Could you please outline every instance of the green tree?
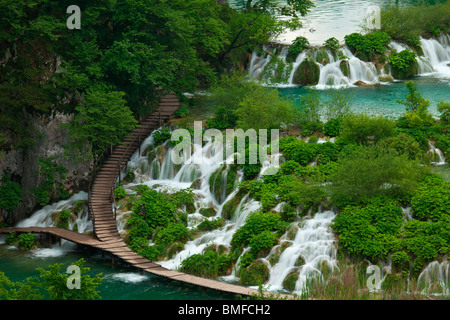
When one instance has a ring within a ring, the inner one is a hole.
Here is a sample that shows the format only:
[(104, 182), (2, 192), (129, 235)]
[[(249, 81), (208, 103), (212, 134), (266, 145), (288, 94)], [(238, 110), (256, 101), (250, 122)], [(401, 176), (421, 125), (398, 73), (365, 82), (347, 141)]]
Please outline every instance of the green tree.
[(84, 266), (84, 259), (80, 259), (72, 264), (80, 268), (80, 289), (68, 289), (67, 282), (70, 275), (65, 273), (61, 273), (60, 270), (63, 264), (56, 264), (52, 265), (47, 269), (39, 268), (35, 269), (40, 272), (39, 282), (49, 296), (51, 300), (92, 300), (101, 298), (97, 287), (100, 285), (102, 280), (101, 273), (91, 277), (88, 273), (91, 269)]
[(2, 176), (0, 190), (0, 208), (6, 210), (9, 214), (15, 209), (21, 200), (24, 192), (20, 184), (16, 183), (11, 180), (10, 175), (6, 174)]
[(354, 142), (359, 144), (366, 143), (370, 141), (378, 142), (380, 140), (391, 136), (394, 134), (395, 124), (392, 120), (387, 119), (382, 116), (375, 117), (371, 117), (365, 114), (357, 114), (348, 116), (343, 119), (340, 130), (340, 137)]
[[(301, 27), (300, 16), (305, 16), (314, 5), (312, 1), (308, 0), (294, 0), (288, 1), (283, 4), (275, 0), (239, 0), (234, 4), (239, 10), (237, 14), (229, 15), (228, 25), (230, 26), (230, 36), (229, 44), (220, 56), (218, 60), (223, 62), (225, 57), (236, 51), (240, 53), (253, 49), (258, 45), (267, 43), (270, 39), (275, 37), (287, 28), (294, 30)], [(291, 19), (277, 19), (279, 15), (287, 16)]]
[(274, 89), (270, 89), (259, 86), (254, 91), (248, 92), (246, 96), (241, 100), (235, 112), (237, 119), (236, 126), (245, 130), (252, 128), (256, 130), (263, 129), (280, 129), (282, 125), (288, 125), (292, 122), (293, 114), (293, 105), (291, 101), (286, 98), (280, 97), (278, 90)]
[(406, 106), (406, 112), (416, 112), (420, 114), (426, 113), (430, 104), (431, 104), (429, 100), (424, 98), (421, 94), (416, 84), (412, 81), (406, 81), (405, 84), (409, 92), (405, 97), (405, 100), (397, 100), (397, 102)]
[(332, 183), (333, 197), (340, 207), (350, 203), (364, 203), (369, 199), (381, 195), (397, 198), (404, 200), (410, 198), (424, 172), (426, 169), (420, 166), (417, 162), (409, 160), (406, 155), (400, 155), (395, 151), (388, 149), (386, 150), (381, 147), (368, 147), (364, 146), (359, 148), (354, 151), (347, 157), (339, 160), (335, 169), (330, 178)]
[(73, 122), (68, 125), (70, 129), (70, 136), (72, 140), (72, 147), (71, 151), (81, 158), (85, 155), (86, 141), (90, 141), (94, 154), (99, 154), (107, 147), (118, 144), (126, 135), (128, 131), (135, 127), (137, 122), (134, 118), (130, 110), (126, 105), (123, 92), (112, 91), (108, 92), (102, 91), (89, 91), (85, 97), (85, 103), (76, 108), (77, 113)]

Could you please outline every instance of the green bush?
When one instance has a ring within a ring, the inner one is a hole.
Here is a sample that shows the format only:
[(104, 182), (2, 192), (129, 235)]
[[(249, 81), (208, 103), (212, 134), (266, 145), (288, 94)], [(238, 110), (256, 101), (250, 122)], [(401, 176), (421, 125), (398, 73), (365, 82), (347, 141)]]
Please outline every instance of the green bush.
[(10, 213), (15, 209), (20, 202), (22, 198), (24, 191), (20, 184), (15, 182), (11, 181), (10, 175), (6, 174), (2, 176), (0, 188), (0, 208), (5, 210)]
[(127, 196), (126, 190), (121, 186), (120, 186), (114, 189), (114, 196), (116, 200), (122, 199), (123, 198)]
[(19, 246), (20, 249), (25, 250), (30, 250), (35, 244), (35, 239), (36, 235), (31, 233), (21, 233), (17, 238), (17, 242)]
[(408, 49), (405, 49), (400, 52), (392, 51), (388, 58), (388, 62), (391, 67), (393, 77), (397, 79), (403, 79), (417, 74), (416, 58), (416, 54), (412, 51)]
[(415, 161), (411, 161), (404, 155), (399, 155), (395, 152), (376, 147), (362, 147), (352, 152), (345, 158), (339, 160), (330, 179), (332, 183), (331, 187), (333, 191), (332, 197), (336, 205), (341, 206), (353, 203), (365, 203), (368, 199), (381, 195), (393, 197), (406, 201), (410, 198), (418, 183), (426, 170)]
[(432, 176), (418, 187), (411, 201), (413, 216), (417, 219), (425, 221), (429, 220), (435, 222), (441, 220), (444, 215), (450, 216), (450, 182), (446, 181), (439, 177)]
[(270, 212), (267, 213), (259, 211), (251, 213), (248, 217), (245, 224), (238, 229), (233, 235), (232, 239), (231, 244), (234, 249), (239, 248), (250, 243), (251, 239), (255, 236), (266, 231), (274, 232), (276, 235), (281, 236), (285, 229), (285, 223), (281, 219), (281, 218), (278, 214)]
[(395, 126), (395, 122), (391, 120), (387, 119), (382, 116), (375, 117), (371, 117), (365, 114), (355, 114), (344, 118), (341, 124), (340, 133), (340, 138), (347, 139), (355, 143), (360, 144), (367, 143), (371, 141), (375, 142), (375, 143), (382, 139), (392, 136), (394, 134)]
[(328, 39), (324, 42), (324, 46), (331, 50), (331, 51), (335, 51), (339, 48), (340, 44), (339, 45), (339, 40), (333, 37)]
[(174, 116), (178, 118), (182, 118), (188, 116), (190, 114), (190, 110), (188, 106), (185, 104), (183, 104), (174, 114)]
[[(66, 178), (66, 174), (68, 170), (62, 165), (57, 164), (56, 157), (51, 157), (47, 158), (38, 158), (37, 161), (38, 165), (38, 169), (35, 173), (36, 176), (40, 176), (43, 180), (41, 185), (33, 188), (33, 193), (35, 196), (37, 203), (42, 206), (47, 205), (52, 199), (54, 189), (55, 190), (61, 190), (62, 188), (61, 182), (57, 180), (63, 180)], [(68, 194), (64, 194), (65, 197)]]
[(180, 271), (202, 277), (209, 278), (215, 278), (220, 275), (224, 275), (231, 266), (232, 262), (231, 256), (227, 254), (218, 255), (214, 250), (208, 250), (202, 254), (194, 254), (183, 260), (181, 264)]
[(360, 57), (367, 61), (373, 58), (375, 54), (384, 54), (387, 50), (387, 45), (391, 42), (391, 37), (387, 33), (383, 32), (376, 31), (365, 35), (358, 33), (354, 33), (345, 36), (345, 43), (357, 56), (360, 52)]
[(335, 137), (339, 135), (340, 130), (343, 119), (341, 118), (333, 118), (329, 120), (324, 124), (323, 132), (324, 134), (331, 137)]
[(289, 48), (289, 52), (288, 54), (292, 61), (294, 61), (298, 55), (300, 53), (304, 50), (309, 46), (309, 42), (307, 38), (300, 36), (295, 39)]
[(183, 224), (179, 223), (169, 223), (167, 226), (157, 229), (153, 241), (160, 252), (164, 252), (167, 247), (172, 244), (176, 242), (185, 243), (189, 238), (189, 230)]
[(168, 128), (163, 128), (153, 132), (153, 137), (155, 145), (159, 145), (170, 139), (172, 134), (170, 129)]
[(68, 210), (62, 210), (59, 215), (59, 220), (56, 227), (63, 228), (67, 229), (69, 226), (69, 219), (71, 216), (71, 212)]
[(203, 231), (210, 231), (224, 226), (225, 225), (225, 221), (223, 218), (219, 217), (211, 220), (207, 219), (206, 219), (201, 222), (197, 227), (198, 230)]
[(374, 201), (365, 207), (353, 206), (349, 206), (340, 212), (333, 222), (332, 227), (338, 235), (339, 245), (346, 249), (349, 254), (368, 258), (372, 261), (386, 258), (388, 254), (398, 250), (400, 243), (398, 237), (403, 221), (402, 211), (396, 202), (391, 201), (381, 198), (372, 200)]
[(394, 150), (400, 154), (407, 155), (410, 160), (417, 160), (421, 158), (424, 153), (419, 143), (413, 138), (405, 133), (402, 132), (394, 136), (386, 138), (380, 141), (379, 144), (382, 148)]
[(170, 196), (166, 194), (159, 192), (155, 190), (147, 190), (142, 193), (140, 199), (134, 203), (133, 212), (136, 214), (141, 214), (141, 208), (143, 211), (143, 217), (151, 229), (154, 229), (159, 226), (165, 227), (171, 222), (176, 222), (178, 218), (176, 214), (176, 205), (170, 200)]

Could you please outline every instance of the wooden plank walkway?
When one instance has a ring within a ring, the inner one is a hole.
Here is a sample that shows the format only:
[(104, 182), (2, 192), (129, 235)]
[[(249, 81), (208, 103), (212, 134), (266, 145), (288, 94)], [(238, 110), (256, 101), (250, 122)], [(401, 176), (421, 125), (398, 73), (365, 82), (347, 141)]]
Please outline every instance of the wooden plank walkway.
[(0, 233), (16, 232), (21, 233), (26, 232), (53, 235), (77, 243), (93, 247), (110, 253), (140, 270), (174, 280), (228, 293), (250, 296), (258, 294), (257, 290), (214, 280), (199, 277), (172, 270), (167, 269), (135, 253), (128, 247), (119, 234), (113, 209), (114, 195), (114, 187), (122, 169), (127, 163), (134, 152), (139, 149), (141, 144), (150, 134), (154, 130), (160, 127), (180, 107), (180, 103), (175, 94), (169, 94), (161, 99), (157, 109), (152, 112), (141, 121), (138, 127), (131, 131), (129, 136), (119, 145), (113, 148), (112, 152), (99, 167), (94, 167), (93, 174), (89, 188), (89, 213), (93, 222), (95, 238), (65, 229), (32, 227), (24, 228), (8, 228), (0, 229)]

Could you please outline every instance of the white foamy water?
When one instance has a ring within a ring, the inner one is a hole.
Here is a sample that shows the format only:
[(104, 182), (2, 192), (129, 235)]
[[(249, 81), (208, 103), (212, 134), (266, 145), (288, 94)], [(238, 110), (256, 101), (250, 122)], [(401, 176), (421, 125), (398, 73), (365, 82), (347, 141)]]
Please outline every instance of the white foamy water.
[[(63, 210), (71, 210), (77, 201), (86, 201), (88, 198), (88, 193), (82, 191), (65, 200), (62, 200), (46, 206), (32, 214), (30, 217), (18, 223), (15, 227), (56, 227), (53, 217)], [(76, 249), (76, 244), (61, 238), (61, 245), (55, 243), (52, 248), (38, 248), (30, 252), (30, 256), (34, 258), (42, 258), (42, 259), (62, 256), (67, 253)], [(93, 230), (93, 226), (92, 222), (89, 218), (89, 215), (86, 207), (79, 212), (77, 217), (73, 221), (69, 218), (69, 229), (72, 230), (76, 224), (78, 233), (89, 232)]]
[(141, 275), (138, 273), (134, 273), (130, 272), (128, 273), (120, 273), (109, 275), (109, 277), (115, 280), (121, 281), (125, 283), (139, 283), (145, 281), (149, 279), (149, 276), (147, 275)]
[[(295, 293), (300, 293), (305, 288), (307, 281), (314, 277), (318, 278), (322, 277), (322, 268), (328, 268), (332, 272), (338, 269), (336, 259), (336, 248), (334, 244), (334, 236), (329, 227), (336, 214), (332, 211), (317, 212), (312, 218), (305, 220), (300, 226), (293, 241), (285, 240), (291, 243), (282, 253), (277, 263), (270, 268), (270, 278), (266, 286), (271, 290), (278, 291), (283, 289), (283, 281), (290, 272), (294, 271), (298, 273), (298, 278), (295, 288)], [(296, 263), (300, 256), (305, 261), (302, 266), (296, 267)]]

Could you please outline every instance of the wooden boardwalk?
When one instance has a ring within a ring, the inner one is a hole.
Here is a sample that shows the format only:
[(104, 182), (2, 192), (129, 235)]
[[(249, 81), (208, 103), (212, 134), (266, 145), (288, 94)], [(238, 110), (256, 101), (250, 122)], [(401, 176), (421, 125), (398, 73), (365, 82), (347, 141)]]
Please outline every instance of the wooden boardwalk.
[(114, 188), (121, 171), (127, 164), (132, 155), (140, 146), (144, 139), (148, 137), (152, 131), (160, 127), (181, 106), (178, 99), (173, 93), (161, 98), (157, 109), (140, 121), (138, 127), (131, 131), (129, 136), (124, 140), (122, 144), (114, 147), (109, 156), (102, 157), (103, 163), (94, 166), (91, 182), (89, 188), (89, 198), (88, 203), (90, 216), (93, 222), (95, 238), (65, 229), (51, 227), (47, 228), (36, 227), (22, 228), (8, 228), (0, 229), (0, 233), (16, 232), (21, 233), (26, 232), (52, 235), (80, 244), (96, 248), (107, 252), (142, 271), (147, 272), (163, 277), (178, 281), (224, 292), (246, 296), (250, 296), (259, 292), (256, 290), (240, 286), (190, 275), (180, 272), (167, 269), (139, 255), (131, 250), (122, 239), (117, 228), (114, 209)]

